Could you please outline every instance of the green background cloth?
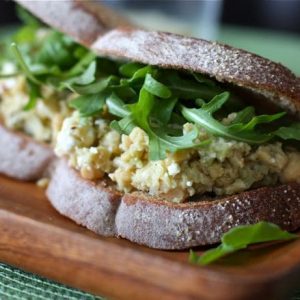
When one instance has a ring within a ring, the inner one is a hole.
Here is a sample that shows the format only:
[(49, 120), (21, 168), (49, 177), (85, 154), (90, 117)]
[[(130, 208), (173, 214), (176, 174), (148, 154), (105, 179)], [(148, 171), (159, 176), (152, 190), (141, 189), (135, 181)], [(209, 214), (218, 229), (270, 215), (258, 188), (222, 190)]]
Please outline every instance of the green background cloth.
[(74, 289), (65, 286), (34, 275), (27, 273), (15, 268), (2, 264), (0, 264), (0, 299), (3, 300), (9, 299), (28, 300), (48, 300), (52, 299), (65, 300), (75, 300), (79, 299), (90, 300), (105, 300), (103, 298), (96, 296)]
[[(281, 63), (292, 69), (299, 77), (300, 73), (300, 37), (298, 36), (274, 32), (254, 30), (243, 28), (238, 28), (226, 27), (221, 30), (219, 40), (240, 48), (246, 49)], [(85, 300), (104, 299), (81, 291), (67, 287), (37, 276), (0, 263), (0, 299), (6, 300), (15, 299), (41, 300), (62, 299), (81, 299)], [(300, 300), (300, 290), (291, 298), (294, 300)], [(299, 280), (299, 288), (300, 286), (300, 278)]]
[[(53, 300), (79, 300), (105, 300), (103, 298), (79, 291), (54, 282), (34, 275), (0, 263), (0, 299), (3, 300)], [(291, 299), (292, 300), (300, 300), (300, 290), (295, 292)]]

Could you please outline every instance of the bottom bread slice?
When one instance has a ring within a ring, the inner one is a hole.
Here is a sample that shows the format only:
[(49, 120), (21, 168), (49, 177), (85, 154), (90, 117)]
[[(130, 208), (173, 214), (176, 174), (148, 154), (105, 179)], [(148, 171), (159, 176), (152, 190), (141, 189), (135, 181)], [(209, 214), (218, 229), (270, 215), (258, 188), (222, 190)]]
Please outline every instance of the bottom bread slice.
[(134, 242), (154, 248), (165, 249), (184, 249), (195, 246), (211, 244), (218, 242), (223, 234), (231, 228), (238, 225), (255, 223), (263, 220), (275, 223), (284, 229), (293, 231), (300, 227), (300, 184), (294, 184), (282, 185), (274, 187), (265, 187), (224, 198), (177, 204), (162, 201), (138, 192), (122, 196), (108, 181), (93, 182), (82, 179), (76, 171), (69, 167), (65, 160), (59, 160), (52, 174), (52, 179), (47, 191), (47, 195), (50, 201), (59, 212), (100, 235), (122, 237)]
[(54, 154), (52, 149), (46, 145), (37, 142), (24, 134), (11, 131), (0, 124), (0, 173), (16, 179), (27, 181), (40, 179), (43, 175), (54, 158)]
[(115, 218), (121, 199), (122, 195), (112, 187), (104, 180), (97, 182), (89, 181), (81, 178), (77, 172), (68, 166), (68, 163), (64, 160), (58, 160), (52, 170), (51, 179), (46, 193), (53, 206), (62, 214), (72, 219), (77, 223), (80, 224), (101, 235), (108, 236), (112, 236), (116, 234)]

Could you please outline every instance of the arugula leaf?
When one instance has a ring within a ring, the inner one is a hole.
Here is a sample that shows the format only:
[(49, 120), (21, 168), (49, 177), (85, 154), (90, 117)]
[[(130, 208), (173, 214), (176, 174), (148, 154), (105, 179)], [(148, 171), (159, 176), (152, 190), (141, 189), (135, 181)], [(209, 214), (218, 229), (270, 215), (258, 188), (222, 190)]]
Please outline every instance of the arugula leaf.
[(27, 84), (29, 91), (29, 99), (27, 103), (24, 107), (25, 112), (26, 111), (30, 110), (36, 106), (37, 101), (40, 96), (41, 98), (40, 86), (34, 83), (29, 80), (27, 80)]
[(237, 125), (239, 124), (234, 124), (231, 128), (236, 130), (236, 129), (245, 131), (249, 130), (253, 130), (259, 124), (270, 123), (275, 121), (283, 117), (287, 113), (283, 112), (282, 113), (278, 113), (273, 115), (265, 115), (255, 116), (247, 123), (242, 126)]
[(300, 123), (295, 123), (288, 127), (281, 127), (277, 130), (275, 131), (275, 135), (285, 140), (292, 139), (299, 141), (300, 141)]
[[(136, 104), (128, 105), (128, 106), (131, 111), (131, 116), (135, 124), (144, 130), (148, 134), (149, 138), (149, 156), (150, 160), (162, 160), (166, 158), (166, 153), (169, 152), (176, 152), (176, 151), (203, 145), (208, 143), (206, 141), (201, 143), (195, 144), (194, 141), (197, 137), (198, 133), (196, 129), (192, 131), (185, 135), (179, 136), (171, 136), (167, 135), (164, 127), (154, 128), (150, 125), (149, 121), (155, 102), (154, 95), (150, 93), (143, 87), (141, 90), (139, 100)], [(147, 80), (151, 80), (150, 77), (146, 77), (145, 84)]]
[(166, 153), (171, 152), (177, 152), (177, 151), (191, 148), (200, 147), (207, 145), (210, 142), (207, 140), (197, 144), (193, 142), (198, 136), (198, 132), (196, 129), (184, 135), (180, 136), (170, 136), (166, 134), (164, 129), (153, 129), (152, 131), (148, 130), (147, 132), (149, 137), (149, 160), (162, 160), (166, 158)]
[(97, 61), (93, 60), (85, 71), (80, 75), (69, 80), (68, 81), (69, 84), (80, 85), (86, 85), (90, 84), (95, 81), (96, 63), (96, 62)]
[(19, 43), (32, 43), (35, 41), (38, 27), (36, 26), (28, 25), (21, 28), (21, 29), (14, 34), (13, 38), (14, 42)]
[(12, 43), (11, 46), (12, 51), (20, 67), (23, 71), (27, 78), (31, 80), (34, 83), (38, 85), (42, 83), (34, 76), (24, 60), (22, 55), (19, 50), (17, 45), (14, 43)]
[(157, 101), (157, 99), (156, 99), (154, 107), (152, 108), (152, 112), (151, 114), (153, 119), (154, 119), (159, 122), (160, 125), (166, 125), (170, 122), (172, 115), (174, 109), (176, 104), (177, 104), (178, 100), (177, 98), (168, 98), (170, 99), (165, 99), (162, 101)]
[[(122, 79), (121, 81), (121, 85), (132, 85), (138, 81), (144, 80), (148, 73), (149, 74), (153, 74), (157, 72), (154, 68), (148, 65), (131, 71), (135, 71), (129, 79)], [(124, 70), (121, 69), (122, 72), (124, 72)], [(128, 75), (129, 73), (127, 69)]]
[(73, 42), (71, 38), (56, 31), (52, 31), (47, 38), (42, 44), (37, 56), (37, 62), (48, 66), (55, 65), (59, 66), (63, 71), (71, 67), (76, 63), (78, 59), (74, 56), (75, 50), (82, 47)]
[(85, 68), (89, 65), (96, 59), (96, 55), (94, 53), (90, 52), (88, 52), (64, 75), (67, 77), (72, 77), (84, 72)]
[(120, 97), (125, 101), (130, 102), (135, 102), (137, 99), (138, 94), (137, 93), (133, 88), (129, 86), (125, 86), (112, 84), (112, 85), (109, 86), (109, 89), (113, 91)]
[(224, 93), (217, 95), (208, 103), (204, 103), (201, 108), (201, 109), (206, 111), (208, 114), (212, 114), (220, 109), (228, 100), (230, 96), (230, 93), (228, 92), (224, 92)]
[(200, 83), (202, 83), (212, 87), (216, 87), (216, 85), (215, 81), (214, 81), (203, 75), (198, 73), (192, 73), (193, 77)]
[[(233, 140), (237, 140), (251, 144), (259, 144), (264, 143), (270, 140), (274, 137), (274, 133), (266, 133), (258, 132), (255, 127), (259, 124), (272, 122), (284, 116), (286, 113), (281, 113), (273, 115), (268, 115), (254, 116), (249, 122), (249, 116), (252, 115), (252, 110), (249, 109), (241, 111), (237, 116), (239, 120), (234, 120), (233, 124), (227, 126), (216, 120), (212, 114), (221, 108), (229, 98), (229, 92), (225, 92), (216, 96), (207, 104), (203, 104), (201, 108), (197, 109), (193, 108), (187, 108), (181, 105), (181, 110), (182, 114), (187, 120), (195, 123), (206, 129), (209, 132), (214, 135), (219, 136)], [(245, 123), (238, 123), (235, 121), (248, 121)]]
[(105, 103), (105, 96), (101, 95), (93, 94), (91, 95), (87, 95), (81, 96), (70, 101), (69, 106), (76, 109), (80, 112), (81, 116), (86, 117), (95, 115), (102, 111), (102, 109)]
[(155, 79), (148, 73), (146, 76), (146, 79), (143, 88), (153, 95), (157, 96), (158, 97), (166, 99), (170, 97), (171, 97), (172, 93), (171, 92), (166, 86), (159, 82)]
[(232, 229), (225, 233), (221, 239), (221, 244), (217, 247), (213, 249), (206, 251), (203, 255), (199, 256), (194, 252), (190, 249), (189, 262), (191, 263), (201, 265), (206, 265), (211, 263), (227, 255), (242, 249), (248, 248), (247, 247), (252, 244), (261, 243), (273, 241), (286, 241), (294, 239), (299, 238), (299, 236), (280, 229), (277, 225), (267, 222), (263, 221), (253, 225), (249, 225), (239, 226)]
[(113, 93), (107, 98), (106, 103), (107, 106), (109, 111), (111, 114), (116, 116), (122, 118), (128, 117), (130, 114), (130, 110), (126, 107), (124, 102), (115, 94)]
[(119, 73), (124, 76), (129, 78), (134, 76), (134, 75), (136, 72), (144, 67), (142, 64), (138, 63), (133, 63), (132, 62), (124, 64), (119, 67)]
[(75, 85), (67, 83), (67, 82), (62, 85), (67, 87), (71, 90), (81, 95), (97, 94), (102, 92), (104, 91), (111, 85), (118, 82), (118, 78), (113, 75), (106, 78), (101, 79), (97, 80), (93, 83), (86, 85)]
[[(19, 73), (11, 73), (7, 74), (0, 74), (0, 79), (4, 79), (11, 78), (15, 77), (19, 75)], [(0, 68), (1, 66), (1, 60), (0, 62)]]
[(231, 125), (241, 123), (246, 123), (250, 122), (253, 117), (255, 116), (255, 112), (254, 107), (249, 106), (238, 112), (235, 118), (231, 124)]
[(121, 134), (124, 134), (129, 135), (133, 129), (137, 126), (131, 116), (129, 116), (124, 118), (119, 121), (113, 120), (110, 125), (111, 128), (117, 131)]
[(194, 80), (188, 79), (184, 79), (179, 76), (178, 72), (174, 71), (164, 71), (160, 70), (160, 78), (163, 83), (172, 91), (173, 96), (183, 99), (194, 99), (201, 98), (205, 100), (208, 100), (223, 91), (217, 86), (212, 87), (212, 86), (206, 84), (202, 84)]
[[(140, 94), (138, 102), (134, 104), (132, 104), (128, 106), (131, 112), (131, 114), (137, 122), (138, 126), (144, 129), (144, 130), (148, 130), (151, 131), (150, 125), (149, 122), (149, 118), (154, 105), (154, 98), (152, 94), (145, 89), (143, 87), (140, 92)], [(149, 76), (148, 79), (149, 81)]]

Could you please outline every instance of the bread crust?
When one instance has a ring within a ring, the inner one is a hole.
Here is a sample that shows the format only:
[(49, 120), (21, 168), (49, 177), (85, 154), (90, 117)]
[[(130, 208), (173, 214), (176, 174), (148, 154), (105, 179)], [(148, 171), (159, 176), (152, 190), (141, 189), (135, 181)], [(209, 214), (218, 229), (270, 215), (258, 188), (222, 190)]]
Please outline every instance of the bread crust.
[(115, 217), (122, 195), (111, 187), (108, 181), (103, 180), (96, 182), (83, 179), (76, 171), (69, 167), (67, 162), (64, 160), (58, 160), (53, 170), (51, 176), (51, 180), (46, 193), (51, 203), (59, 212), (75, 221), (76, 223), (84, 226), (98, 234), (105, 236), (113, 236), (116, 234), (115, 227)]
[(248, 191), (235, 195), (214, 200), (176, 204), (159, 201), (158, 199), (151, 199), (140, 193), (124, 196), (118, 211), (116, 222), (117, 231), (119, 235), (132, 241), (155, 248), (164, 249), (183, 249), (195, 246), (211, 244), (219, 242), (222, 235), (230, 229), (239, 225), (252, 224), (262, 221), (266, 221), (274, 223), (287, 230), (292, 231), (300, 227), (300, 184), (287, 184), (274, 187), (266, 187)]
[(47, 191), (47, 195), (50, 201), (59, 212), (100, 235), (109, 236), (118, 236), (149, 247), (161, 249), (176, 250), (189, 248), (195, 246), (211, 244), (218, 242), (223, 234), (231, 228), (239, 225), (255, 223), (263, 220), (275, 223), (287, 230), (294, 230), (300, 227), (300, 184), (291, 184), (262, 188), (215, 200), (192, 202), (177, 204), (165, 202), (138, 192), (130, 194), (122, 195), (112, 187), (109, 181), (93, 182), (82, 179), (76, 171), (70, 168), (65, 160), (61, 160), (57, 165)]
[(198, 72), (210, 76), (220, 82), (230, 83), (252, 91), (264, 97), (289, 112), (300, 116), (300, 80), (288, 69), (280, 64), (275, 63), (267, 59), (249, 52), (222, 44), (199, 39), (191, 38), (169, 33), (146, 31), (133, 26), (105, 7), (86, 1), (73, 0), (63, 1), (36, 1), (16, 0), (49, 25), (69, 35), (82, 44), (90, 48), (99, 55), (134, 61), (166, 68)]
[(53, 151), (49, 146), (35, 141), (24, 134), (15, 132), (7, 129), (0, 123), (0, 173), (4, 174), (10, 177), (21, 180), (28, 181), (36, 180), (43, 177), (54, 157)]

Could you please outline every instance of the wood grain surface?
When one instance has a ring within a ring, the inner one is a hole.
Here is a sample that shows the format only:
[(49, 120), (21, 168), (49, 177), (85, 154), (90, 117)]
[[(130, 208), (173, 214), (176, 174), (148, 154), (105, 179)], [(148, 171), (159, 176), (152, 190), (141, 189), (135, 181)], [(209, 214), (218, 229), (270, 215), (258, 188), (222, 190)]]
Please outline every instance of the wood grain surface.
[[(48, 203), (43, 191), (33, 184), (19, 182), (0, 176), (0, 261), (46, 277), (87, 291), (114, 299), (252, 299), (285, 299), (288, 291), (300, 284), (300, 240), (288, 243), (256, 246), (224, 259), (217, 264), (206, 267), (200, 267), (191, 265), (187, 262), (188, 252), (175, 252), (154, 250), (134, 244), (122, 239), (99, 237), (58, 214)], [(198, 253), (207, 249), (200, 247)]]

